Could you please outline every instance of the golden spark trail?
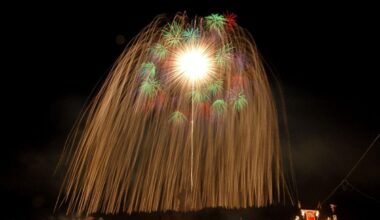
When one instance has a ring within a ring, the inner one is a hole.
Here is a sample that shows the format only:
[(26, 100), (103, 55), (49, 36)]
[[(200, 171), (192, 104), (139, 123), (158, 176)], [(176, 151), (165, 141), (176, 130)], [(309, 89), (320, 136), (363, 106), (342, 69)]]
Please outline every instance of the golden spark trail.
[[(192, 104), (191, 109), (191, 192), (193, 189), (193, 172), (194, 154), (194, 101), (192, 98), (191, 103), (192, 101), (191, 106)], [(192, 82), (192, 92), (194, 92), (194, 82)]]

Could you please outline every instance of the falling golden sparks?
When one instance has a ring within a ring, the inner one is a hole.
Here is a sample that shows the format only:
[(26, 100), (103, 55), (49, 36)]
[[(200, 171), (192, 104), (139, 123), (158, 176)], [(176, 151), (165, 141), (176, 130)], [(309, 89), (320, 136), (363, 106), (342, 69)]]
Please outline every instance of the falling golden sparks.
[(57, 204), (67, 204), (67, 213), (75, 213), (88, 215), (92, 213), (147, 212), (172, 210), (177, 211), (191, 211), (211, 207), (237, 208), (258, 207), (272, 204), (280, 198), (280, 153), (277, 114), (268, 79), (251, 35), (232, 20), (217, 14), (191, 20), (179, 13), (170, 24), (165, 23), (166, 18), (159, 16), (138, 35), (127, 47), (114, 66), (105, 82), (84, 113), (71, 135), (63, 155), (66, 174)]

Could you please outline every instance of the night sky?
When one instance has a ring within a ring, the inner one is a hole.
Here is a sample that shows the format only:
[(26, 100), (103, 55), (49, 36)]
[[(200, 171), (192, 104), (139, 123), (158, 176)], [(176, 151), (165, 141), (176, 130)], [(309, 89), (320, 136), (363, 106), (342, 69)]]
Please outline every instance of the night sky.
[[(298, 189), (298, 198), (304, 208), (316, 208), (343, 179), (380, 131), (379, 72), (379, 14), (375, 7), (370, 5), (351, 5), (347, 3), (337, 6), (326, 4), (281, 4), (253, 4), (234, 2), (229, 4), (218, 1), (206, 1), (187, 3), (178, 0), (170, 3), (165, 1), (151, 3), (141, 0), (134, 5), (96, 5), (92, 3), (84, 6), (63, 4), (59, 5), (24, 5), (20, 3), (9, 8), (10, 15), (3, 19), (2, 35), (4, 47), (2, 51), (6, 57), (3, 61), (3, 104), (5, 127), (1, 165), (3, 169), (1, 183), (3, 206), (2, 219), (56, 219), (51, 218), (62, 175), (61, 171), (53, 175), (66, 138), (85, 103), (101, 85), (111, 67), (130, 39), (134, 36), (158, 14), (167, 14), (170, 18), (178, 11), (186, 11), (189, 16), (205, 16), (211, 13), (233, 12), (237, 14), (238, 23), (249, 30), (253, 36), (269, 71), (273, 89), (281, 85), (282, 91), (276, 90), (277, 101), (283, 95), (285, 108), (280, 108), (280, 115), (287, 115), (290, 146), (292, 153), (297, 184), (290, 182), (291, 186)], [(380, 177), (378, 169), (380, 162), (380, 142), (375, 145), (350, 176), (347, 184), (342, 185), (323, 206), (323, 210), (328, 210), (328, 203), (337, 203), (341, 219), (361, 219), (380, 208)], [(282, 212), (292, 209), (279, 205), (271, 209), (231, 211), (221, 210), (210, 210), (197, 215), (207, 214), (208, 218), (237, 219), (241, 216), (245, 219), (282, 219)]]

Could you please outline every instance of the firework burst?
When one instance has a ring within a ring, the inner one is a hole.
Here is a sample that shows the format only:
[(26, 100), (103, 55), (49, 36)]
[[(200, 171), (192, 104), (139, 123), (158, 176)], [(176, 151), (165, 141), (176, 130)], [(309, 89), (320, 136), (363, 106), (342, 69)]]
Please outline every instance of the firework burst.
[(266, 206), (276, 201), (280, 194), (280, 166), (278, 128), (276, 111), (266, 74), (254, 43), (249, 33), (237, 25), (235, 15), (221, 15), (217, 14), (191, 19), (180, 13), (168, 24), (163, 17), (158, 17), (132, 41), (118, 60), (104, 84), (84, 114), (70, 138), (64, 156), (68, 160), (66, 177), (63, 184), (59, 201), (68, 205), (68, 213), (91, 213), (146, 212), (171, 210), (180, 211), (199, 210), (208, 207), (240, 208)]

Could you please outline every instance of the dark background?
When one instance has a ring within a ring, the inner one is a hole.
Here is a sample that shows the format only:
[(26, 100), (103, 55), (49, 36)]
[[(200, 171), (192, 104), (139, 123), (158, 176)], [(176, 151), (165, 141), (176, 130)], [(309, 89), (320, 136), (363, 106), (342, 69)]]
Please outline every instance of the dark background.
[[(59, 219), (60, 211), (53, 215), (52, 211), (59, 188), (61, 173), (53, 174), (65, 140), (86, 101), (105, 78), (114, 61), (123, 50), (126, 43), (157, 15), (165, 13), (170, 17), (178, 11), (186, 10), (189, 16), (205, 16), (211, 13), (235, 12), (238, 16), (238, 23), (251, 32), (263, 57), (271, 71), (280, 81), (286, 107), (281, 113), (288, 116), (290, 140), (297, 183), (290, 182), (290, 186), (298, 188), (298, 198), (304, 208), (316, 208), (343, 179), (380, 131), (379, 80), (379, 42), (379, 14), (374, 5), (344, 3), (335, 6), (318, 2), (307, 4), (258, 4), (254, 3), (210, 1), (205, 0), (200, 2), (164, 1), (154, 3), (142, 1), (126, 4), (98, 5), (93, 3), (81, 6), (73, 4), (42, 5), (18, 3), (2, 9), (9, 15), (2, 15), (2, 45), (3, 61), (2, 76), (4, 136), (2, 144), (2, 172), (1, 183), (3, 206), (2, 219)], [(380, 176), (378, 170), (380, 159), (380, 143), (377, 143), (348, 178), (349, 184), (342, 185), (322, 206), (322, 214), (326, 214), (330, 202), (336, 203), (340, 219), (361, 219), (376, 213), (380, 207)], [(205, 216), (209, 219), (261, 219), (288, 219), (297, 211), (288, 204), (268, 208), (230, 211), (215, 209), (203, 211), (194, 215), (198, 220)], [(174, 218), (188, 218), (192, 215), (170, 214)], [(163, 218), (165, 214), (155, 214), (151, 218)]]

